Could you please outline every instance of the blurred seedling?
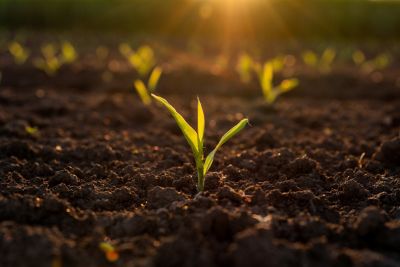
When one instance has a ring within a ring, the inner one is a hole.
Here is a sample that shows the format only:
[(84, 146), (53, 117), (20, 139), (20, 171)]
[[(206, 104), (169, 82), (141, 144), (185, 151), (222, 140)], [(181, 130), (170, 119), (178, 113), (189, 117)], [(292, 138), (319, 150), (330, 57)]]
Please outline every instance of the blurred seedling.
[(41, 49), (41, 53), (42, 57), (38, 57), (33, 60), (34, 66), (44, 71), (47, 75), (52, 76), (59, 71), (60, 68), (65, 64), (70, 64), (74, 62), (77, 58), (77, 54), (75, 48), (71, 43), (67, 42), (63, 42), (58, 48), (54, 43), (49, 43), (42, 45)]
[(103, 251), (107, 260), (110, 262), (114, 262), (118, 260), (119, 259), (119, 255), (116, 249), (110, 243), (106, 242), (101, 242), (99, 245), (99, 249)]
[(45, 72), (47, 75), (52, 76), (60, 69), (63, 63), (63, 62), (57, 53), (57, 49), (55, 45), (50, 43), (49, 43), (47, 44), (46, 44), (41, 47), (41, 51), (42, 57), (38, 57), (33, 60), (33, 65), (37, 68)]
[(39, 134), (39, 129), (37, 127), (27, 126), (25, 128), (26, 133), (32, 136), (38, 136)]
[(140, 46), (135, 52), (128, 44), (124, 43), (119, 46), (120, 53), (127, 59), (130, 64), (138, 73), (141, 78), (146, 77), (150, 72), (152, 68), (156, 65), (156, 61), (153, 49), (147, 45)]
[(390, 65), (390, 61), (391, 61), (390, 57), (387, 53), (383, 53), (378, 55), (374, 58), (367, 60), (365, 55), (361, 50), (357, 50), (353, 53), (352, 57), (354, 64), (360, 68), (362, 72), (366, 73), (367, 74), (371, 73), (375, 71), (380, 71), (385, 69)]
[(302, 55), (303, 61), (306, 65), (312, 68), (315, 68), (324, 73), (327, 73), (331, 71), (331, 67), (333, 62), (336, 57), (336, 52), (334, 49), (330, 48), (326, 48), (323, 52), (321, 56), (319, 56), (314, 52), (310, 50), (305, 51)]
[(68, 41), (64, 41), (61, 45), (61, 55), (63, 63), (69, 64), (74, 62), (77, 58), (78, 57), (77, 54), (76, 50), (73, 45), (69, 42)]
[(13, 57), (16, 64), (20, 65), (25, 63), (29, 57), (30, 53), (31, 52), (20, 43), (16, 41), (12, 41), (14, 42), (9, 43), (8, 48), (9, 52)]
[(259, 80), (265, 101), (270, 105), (274, 103), (279, 96), (283, 94), (292, 90), (298, 86), (299, 80), (295, 78), (288, 79), (284, 79), (278, 86), (274, 86), (273, 82), (274, 76), (274, 70), (273, 63), (268, 61), (263, 65), (262, 69), (258, 72)]
[(134, 86), (140, 98), (144, 105), (148, 105), (152, 102), (150, 94), (156, 90), (159, 80), (162, 74), (162, 68), (160, 67), (155, 67), (150, 75), (147, 84), (147, 86), (142, 80), (138, 79), (134, 81)]
[(197, 121), (197, 133), (186, 121), (167, 100), (161, 97), (152, 94), (152, 97), (156, 99), (160, 103), (166, 107), (173, 117), (181, 130), (186, 140), (191, 148), (193, 153), (198, 177), (197, 186), (198, 191), (200, 192), (204, 191), (205, 177), (211, 166), (213, 162), (215, 154), (221, 147), (224, 144), (235, 135), (241, 131), (248, 123), (248, 119), (243, 119), (237, 124), (222, 136), (222, 137), (214, 149), (210, 152), (206, 158), (204, 158), (203, 148), (204, 142), (205, 117), (201, 103), (198, 98), (197, 105), (198, 112)]
[(246, 53), (243, 53), (239, 56), (238, 61), (236, 66), (236, 70), (240, 77), (240, 79), (243, 83), (247, 84), (251, 81), (253, 68), (254, 66), (254, 62), (251, 56), (250, 55)]
[[(251, 80), (253, 71), (255, 71), (258, 75), (261, 71), (262, 73), (263, 65), (258, 62), (257, 62), (250, 56), (246, 53), (242, 53), (239, 57), (238, 62), (236, 69), (240, 76), (241, 81), (244, 83), (249, 83)], [(267, 61), (273, 66), (273, 68), (274, 72), (278, 72), (282, 71), (287, 63), (287, 57), (279, 56), (277, 56)]]

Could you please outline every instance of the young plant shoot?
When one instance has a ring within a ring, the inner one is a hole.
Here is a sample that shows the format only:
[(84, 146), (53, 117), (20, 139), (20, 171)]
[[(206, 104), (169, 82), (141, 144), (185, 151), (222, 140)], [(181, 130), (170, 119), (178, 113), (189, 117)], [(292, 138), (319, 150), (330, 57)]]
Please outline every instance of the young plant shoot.
[(158, 83), (162, 73), (162, 68), (160, 67), (155, 67), (150, 76), (148, 80), (147, 85), (141, 80), (139, 79), (134, 81), (134, 86), (138, 94), (144, 105), (148, 105), (152, 103), (151, 99), (150, 94), (156, 90)]
[(273, 78), (274, 70), (273, 65), (270, 61), (264, 64), (262, 69), (259, 73), (259, 80), (265, 100), (269, 105), (273, 104), (276, 100), (278, 96), (291, 90), (298, 86), (299, 82), (298, 79), (292, 78), (294, 79), (286, 79), (281, 82), (278, 86), (273, 86)]
[(390, 64), (390, 57), (388, 54), (384, 53), (378, 55), (374, 58), (367, 60), (365, 55), (362, 51), (358, 50), (352, 54), (353, 61), (361, 70), (363, 72), (366, 74), (369, 74), (375, 71), (379, 71), (383, 70), (389, 66)]
[(306, 65), (310, 67), (317, 68), (320, 72), (325, 73), (327, 73), (331, 71), (331, 67), (333, 62), (336, 57), (336, 52), (334, 49), (330, 48), (326, 48), (323, 52), (320, 57), (314, 52), (309, 50), (307, 51), (302, 54), (303, 60)]
[(171, 114), (176, 121), (184, 136), (191, 148), (194, 156), (198, 178), (197, 187), (198, 191), (200, 192), (204, 190), (205, 181), (205, 177), (211, 166), (213, 162), (215, 154), (219, 148), (235, 135), (241, 131), (248, 123), (248, 119), (243, 119), (237, 124), (227, 132), (223, 135), (219, 142), (214, 149), (210, 152), (206, 158), (204, 158), (203, 147), (204, 143), (204, 139), (205, 119), (203, 109), (200, 101), (198, 98), (198, 104), (197, 133), (175, 109), (167, 100), (161, 97), (151, 94), (153, 98), (154, 98), (168, 109)]
[(146, 77), (154, 66), (156, 65), (156, 60), (153, 49), (149, 45), (144, 45), (140, 47), (135, 51), (126, 43), (124, 43), (119, 46), (120, 53), (127, 59), (130, 64), (138, 73), (141, 78)]
[(55, 75), (64, 64), (70, 64), (74, 62), (77, 58), (77, 53), (74, 47), (71, 43), (67, 42), (63, 42), (59, 47), (55, 44), (51, 43), (47, 43), (41, 47), (41, 51), (42, 57), (38, 57), (33, 60), (33, 63), (35, 67), (43, 71), (48, 75), (51, 76)]
[(253, 66), (254, 64), (253, 59), (246, 53), (242, 53), (244, 54), (241, 54), (238, 60), (237, 67), (236, 65), (236, 70), (238, 73), (242, 82), (246, 84), (247, 84), (251, 81)]
[(29, 57), (30, 53), (31, 52), (27, 49), (23, 47), (23, 45), (15, 41), (14, 41), (10, 43), (8, 47), (9, 53), (13, 56), (15, 63), (19, 65), (24, 64)]

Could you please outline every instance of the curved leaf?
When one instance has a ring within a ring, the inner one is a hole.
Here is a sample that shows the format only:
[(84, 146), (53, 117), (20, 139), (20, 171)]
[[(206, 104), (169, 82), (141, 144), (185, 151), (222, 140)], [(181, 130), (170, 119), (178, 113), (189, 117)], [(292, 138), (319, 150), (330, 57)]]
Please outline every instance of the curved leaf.
[(297, 79), (286, 79), (282, 81), (279, 87), (280, 94), (281, 93), (287, 92), (293, 89), (298, 86), (299, 82), (299, 80)]
[(198, 130), (197, 129), (199, 140), (202, 144), (203, 142), (204, 135), (205, 123), (205, 118), (203, 109), (200, 101), (198, 97)]
[(160, 67), (155, 67), (151, 74), (150, 75), (148, 82), (148, 88), (150, 92), (154, 92), (157, 87), (158, 83), (162, 73), (162, 68)]
[(198, 144), (198, 137), (196, 132), (186, 121), (175, 109), (167, 100), (154, 94), (150, 95), (166, 107), (170, 112), (172, 116), (173, 116), (182, 132), (196, 157), (197, 157), (199, 153)]
[(268, 98), (268, 96), (271, 92), (273, 88), (272, 79), (273, 81), (273, 65), (270, 63), (266, 63), (263, 68), (263, 70), (261, 74), (260, 81), (263, 93), (265, 98)]
[(145, 105), (149, 105), (151, 103), (151, 99), (146, 87), (144, 83), (140, 80), (136, 80), (134, 83), (135, 88), (138, 94), (142, 101)]
[(206, 158), (204, 165), (204, 175), (207, 173), (213, 162), (215, 154), (219, 148), (235, 135), (241, 131), (248, 123), (248, 119), (242, 119), (241, 121), (224, 134), (215, 148), (209, 154)]

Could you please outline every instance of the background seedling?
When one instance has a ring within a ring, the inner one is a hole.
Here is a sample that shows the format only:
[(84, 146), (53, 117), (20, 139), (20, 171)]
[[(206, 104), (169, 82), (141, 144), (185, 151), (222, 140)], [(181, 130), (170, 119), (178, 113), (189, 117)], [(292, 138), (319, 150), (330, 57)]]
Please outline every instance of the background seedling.
[(353, 53), (352, 57), (353, 61), (357, 67), (358, 66), (361, 70), (361, 71), (367, 74), (377, 71), (383, 70), (389, 66), (391, 61), (390, 56), (386, 53), (382, 53), (378, 55), (374, 58), (367, 60), (365, 55), (361, 50), (357, 50)]
[(47, 75), (52, 76), (60, 69), (63, 63), (57, 55), (57, 49), (54, 44), (49, 43), (42, 46), (41, 49), (42, 57), (38, 58), (35, 58), (33, 61), (34, 66), (44, 71)]
[(62, 58), (64, 63), (69, 64), (74, 62), (77, 58), (77, 54), (76, 50), (72, 44), (70, 42), (64, 41), (61, 45), (61, 52)]
[(126, 58), (130, 64), (138, 73), (141, 78), (146, 77), (154, 66), (156, 65), (155, 55), (153, 49), (149, 46), (145, 45), (140, 47), (135, 52), (128, 44), (124, 43), (119, 46), (120, 53)]
[(8, 46), (9, 53), (13, 56), (15, 63), (19, 65), (24, 64), (29, 57), (30, 53), (30, 52), (28, 49), (24, 48), (22, 44), (16, 41), (12, 41)]
[(259, 82), (261, 86), (265, 101), (269, 104), (273, 104), (276, 101), (277, 97), (297, 87), (299, 83), (298, 79), (293, 78), (291, 79), (286, 79), (281, 82), (278, 86), (274, 86), (273, 82), (274, 74), (273, 62), (266, 62), (261, 69), (258, 74), (259, 78)]
[(330, 48), (326, 48), (320, 57), (314, 52), (310, 50), (306, 51), (302, 54), (303, 62), (308, 66), (313, 68), (317, 68), (320, 72), (326, 73), (331, 71), (331, 66), (334, 61), (336, 57), (336, 52), (334, 49)]
[(30, 126), (26, 126), (25, 129), (26, 133), (32, 136), (37, 136), (39, 133), (39, 129), (36, 127)]
[(162, 74), (162, 69), (161, 67), (157, 67), (155, 68), (154, 68), (148, 80), (147, 85), (141, 80), (139, 79), (135, 80), (134, 85), (135, 88), (137, 92), (143, 103), (143, 104), (148, 105), (151, 103), (151, 99), (150, 94), (156, 90), (159, 80)]
[(239, 57), (238, 62), (236, 66), (236, 70), (238, 73), (242, 82), (247, 84), (248, 83), (251, 81), (251, 77), (254, 65), (253, 59), (246, 53), (242, 53)]
[(200, 101), (198, 98), (198, 113), (197, 124), (198, 122), (197, 132), (191, 127), (181, 115), (177, 112), (173, 106), (169, 104), (167, 100), (161, 97), (151, 94), (155, 99), (167, 108), (176, 121), (184, 136), (191, 148), (194, 156), (198, 178), (197, 188), (199, 192), (204, 191), (205, 177), (211, 166), (213, 162), (215, 154), (221, 146), (244, 128), (248, 122), (248, 119), (243, 119), (236, 125), (224, 134), (214, 149), (208, 155), (205, 160), (203, 151), (204, 139), (205, 119), (203, 109)]
[(69, 42), (64, 42), (58, 47), (54, 43), (49, 43), (42, 45), (41, 50), (42, 57), (35, 58), (33, 61), (34, 66), (44, 71), (47, 75), (52, 76), (65, 64), (70, 64), (74, 62), (77, 58), (77, 53), (73, 45)]

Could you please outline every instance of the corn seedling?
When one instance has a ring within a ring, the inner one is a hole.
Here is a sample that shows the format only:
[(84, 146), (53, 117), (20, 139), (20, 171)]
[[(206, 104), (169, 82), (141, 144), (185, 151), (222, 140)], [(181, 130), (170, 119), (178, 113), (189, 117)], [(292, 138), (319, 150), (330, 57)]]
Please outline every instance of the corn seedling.
[(238, 62), (236, 66), (236, 70), (238, 73), (242, 82), (247, 84), (248, 83), (251, 81), (251, 77), (254, 63), (252, 58), (246, 53), (242, 53), (239, 57)]
[(155, 67), (150, 75), (149, 80), (148, 78), (147, 86), (142, 80), (138, 79), (134, 81), (134, 86), (139, 96), (143, 103), (143, 104), (148, 105), (151, 103), (151, 99), (150, 94), (156, 90), (158, 83), (162, 73), (162, 68), (160, 67)]
[(20, 65), (25, 63), (28, 58), (29, 58), (30, 52), (29, 50), (23, 47), (23, 45), (16, 41), (12, 41), (8, 46), (9, 53), (13, 56), (14, 60), (15, 63)]
[(213, 162), (215, 154), (221, 147), (224, 144), (235, 135), (241, 131), (248, 123), (248, 119), (243, 119), (237, 124), (222, 136), (222, 137), (214, 149), (208, 155), (204, 160), (203, 150), (204, 140), (205, 118), (202, 106), (199, 98), (197, 108), (198, 108), (197, 125), (197, 132), (194, 130), (166, 99), (152, 94), (152, 97), (166, 107), (173, 117), (181, 130), (186, 140), (190, 146), (192, 150), (194, 156), (197, 173), (198, 177), (197, 188), (199, 192), (204, 191), (205, 177), (211, 166)]
[(374, 58), (367, 60), (365, 55), (362, 51), (358, 50), (352, 54), (353, 61), (361, 70), (363, 72), (367, 74), (371, 73), (375, 71), (383, 70), (389, 66), (390, 64), (390, 57), (388, 54), (384, 53), (380, 54)]
[(57, 49), (54, 44), (47, 44), (41, 47), (41, 49), (42, 57), (38, 58), (35, 58), (33, 61), (34, 66), (43, 71), (47, 74), (47, 75), (52, 76), (60, 69), (63, 63), (63, 62), (57, 54)]
[(65, 64), (70, 64), (74, 62), (77, 58), (77, 53), (74, 47), (71, 43), (67, 42), (63, 42), (59, 47), (57, 45), (50, 43), (46, 44), (41, 47), (41, 51), (42, 57), (33, 59), (34, 66), (44, 71), (47, 75), (52, 76)]
[(140, 77), (146, 77), (154, 66), (156, 65), (156, 62), (153, 49), (149, 46), (145, 45), (140, 47), (135, 52), (128, 44), (124, 43), (119, 46), (119, 49), (122, 55), (128, 60), (130, 64), (138, 73)]
[(65, 63), (69, 64), (74, 62), (77, 58), (77, 53), (73, 45), (69, 42), (63, 42), (61, 45), (61, 55), (64, 63)]
[(309, 50), (303, 53), (302, 55), (303, 61), (307, 66), (311, 67), (316, 68), (322, 72), (330, 72), (331, 70), (331, 66), (333, 62), (336, 57), (336, 52), (334, 49), (330, 48), (326, 48), (320, 57), (314, 52)]
[(269, 104), (273, 104), (276, 100), (278, 96), (291, 90), (298, 86), (299, 82), (298, 79), (293, 78), (291, 79), (286, 79), (281, 82), (278, 86), (274, 86), (273, 82), (274, 74), (274, 70), (272, 62), (266, 62), (262, 68), (258, 73), (259, 78), (259, 82), (261, 86), (265, 101)]
[(27, 126), (25, 128), (26, 133), (32, 136), (37, 136), (39, 133), (39, 129), (37, 127)]

